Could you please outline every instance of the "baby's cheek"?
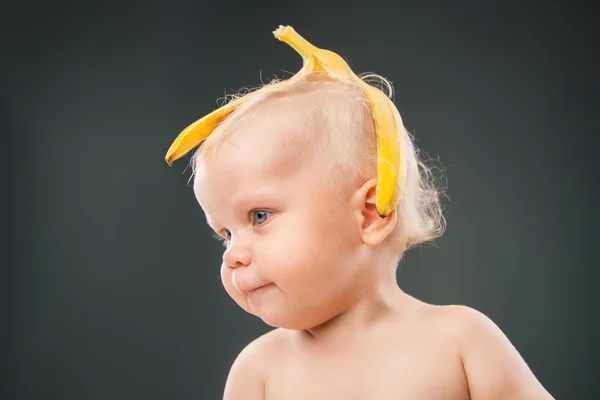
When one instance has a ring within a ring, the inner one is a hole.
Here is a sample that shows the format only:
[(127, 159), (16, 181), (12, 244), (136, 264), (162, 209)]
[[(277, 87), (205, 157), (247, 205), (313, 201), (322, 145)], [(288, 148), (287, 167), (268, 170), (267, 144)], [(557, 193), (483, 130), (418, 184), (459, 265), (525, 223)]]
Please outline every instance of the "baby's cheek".
[(324, 273), (323, 269), (332, 261), (327, 250), (327, 244), (318, 237), (313, 236), (297, 229), (296, 234), (278, 242), (271, 253), (270, 262), (275, 264), (272, 266), (276, 268), (275, 273), (283, 288), (293, 292), (299, 290), (308, 285), (314, 285), (314, 280), (319, 279), (319, 275)]

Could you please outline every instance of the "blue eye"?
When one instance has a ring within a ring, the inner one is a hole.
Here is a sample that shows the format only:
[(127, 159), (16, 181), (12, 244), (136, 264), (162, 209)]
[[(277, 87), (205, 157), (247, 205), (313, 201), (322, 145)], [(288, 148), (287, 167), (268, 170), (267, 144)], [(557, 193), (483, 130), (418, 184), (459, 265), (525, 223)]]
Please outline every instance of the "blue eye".
[[(251, 212), (252, 215), (253, 223), (259, 224), (263, 224), (273, 212), (269, 211), (260, 210), (256, 210)], [(213, 233), (213, 237), (218, 240), (223, 242), (224, 247), (228, 247), (232, 239), (232, 233), (227, 229), (223, 229), (220, 234)]]
[(264, 223), (270, 214), (272, 214), (272, 212), (261, 210), (257, 210), (253, 212), (253, 217), (254, 221), (258, 224), (260, 224)]

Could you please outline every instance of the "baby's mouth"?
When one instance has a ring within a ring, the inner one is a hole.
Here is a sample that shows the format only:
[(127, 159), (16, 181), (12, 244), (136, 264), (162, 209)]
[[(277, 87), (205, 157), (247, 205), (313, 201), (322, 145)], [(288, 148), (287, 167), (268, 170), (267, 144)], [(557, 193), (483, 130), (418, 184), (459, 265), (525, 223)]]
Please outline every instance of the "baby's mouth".
[(232, 283), (236, 290), (239, 292), (247, 295), (256, 291), (271, 284), (271, 282), (259, 284), (260, 285), (253, 285), (246, 287), (239, 279), (235, 272), (232, 281)]
[(247, 289), (246, 288), (242, 288), (242, 292), (247, 293), (245, 294), (250, 294), (259, 290), (271, 284), (269, 283), (264, 284), (259, 286), (255, 286)]
[(258, 289), (266, 288), (266, 287), (271, 285), (271, 283), (266, 283), (268, 284), (265, 284), (255, 289), (248, 293), (254, 292), (260, 290)]

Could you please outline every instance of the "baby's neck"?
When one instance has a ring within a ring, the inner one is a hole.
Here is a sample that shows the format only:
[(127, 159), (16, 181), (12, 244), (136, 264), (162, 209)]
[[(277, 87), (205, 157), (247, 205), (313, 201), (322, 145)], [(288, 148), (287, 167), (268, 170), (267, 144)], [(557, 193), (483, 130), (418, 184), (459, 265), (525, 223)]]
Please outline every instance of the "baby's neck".
[(350, 308), (327, 321), (315, 327), (299, 331), (299, 337), (305, 344), (347, 347), (349, 343), (355, 343), (369, 336), (370, 332), (375, 331), (380, 326), (389, 321), (398, 322), (408, 317), (419, 303), (416, 299), (402, 291), (394, 281), (394, 284), (381, 287), (364, 297)]

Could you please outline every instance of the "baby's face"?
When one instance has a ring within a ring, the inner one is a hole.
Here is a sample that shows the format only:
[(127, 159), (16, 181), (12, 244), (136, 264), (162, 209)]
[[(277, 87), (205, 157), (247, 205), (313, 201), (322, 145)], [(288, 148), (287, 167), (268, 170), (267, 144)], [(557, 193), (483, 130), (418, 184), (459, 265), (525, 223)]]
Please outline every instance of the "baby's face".
[(227, 292), (244, 310), (258, 316), (270, 325), (290, 329), (306, 329), (324, 322), (356, 302), (362, 281), (368, 280), (363, 274), (359, 259), (360, 238), (355, 209), (351, 197), (335, 196), (333, 190), (318, 179), (326, 173), (327, 163), (301, 156), (298, 150), (303, 144), (294, 136), (294, 129), (305, 129), (293, 114), (282, 112), (255, 120), (239, 128), (221, 144), (213, 162), (211, 153), (198, 163), (194, 187), (195, 193), (209, 224), (226, 242), (221, 269), (222, 281)]

